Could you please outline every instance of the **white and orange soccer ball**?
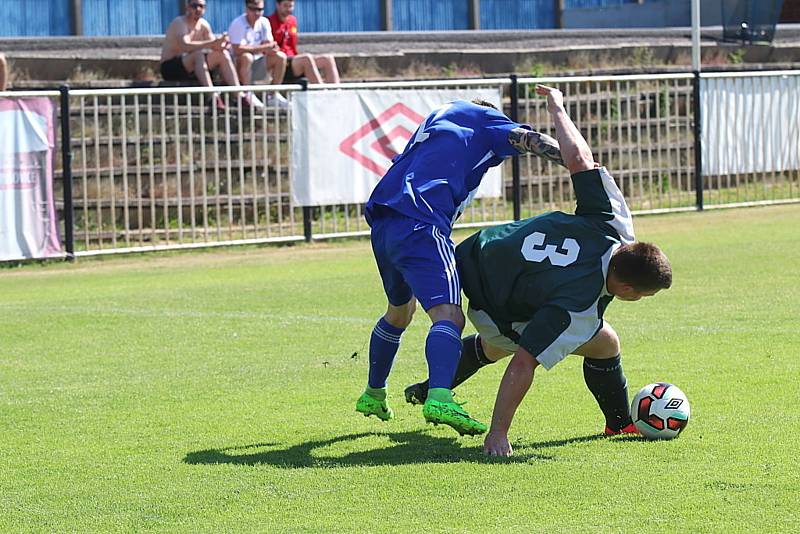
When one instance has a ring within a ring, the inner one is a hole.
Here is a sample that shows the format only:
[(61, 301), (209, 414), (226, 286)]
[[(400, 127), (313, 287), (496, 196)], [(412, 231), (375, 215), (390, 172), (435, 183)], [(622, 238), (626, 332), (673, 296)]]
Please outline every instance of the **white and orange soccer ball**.
[(631, 415), (634, 423), (640, 434), (649, 439), (671, 439), (677, 437), (687, 425), (690, 417), (690, 406), (687, 396), (676, 386), (670, 383), (661, 382), (650, 384), (642, 388), (634, 397), (631, 407)]

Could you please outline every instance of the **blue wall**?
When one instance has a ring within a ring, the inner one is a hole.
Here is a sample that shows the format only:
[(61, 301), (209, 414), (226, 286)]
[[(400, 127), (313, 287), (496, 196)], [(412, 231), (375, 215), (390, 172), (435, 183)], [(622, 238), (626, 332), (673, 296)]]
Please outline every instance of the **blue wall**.
[(31, 36), (46, 36), (69, 35), (71, 30), (70, 0), (0, 0), (0, 36), (16, 37)]
[(109, 35), (151, 35), (163, 33), (170, 22), (178, 13), (178, 2), (173, 0), (82, 0), (83, 31), (84, 35), (102, 36)]
[[(83, 34), (88, 35), (162, 35), (170, 21), (182, 11), (179, 7), (179, 0), (82, 0)], [(295, 9), (301, 32), (349, 32), (381, 30), (382, 0), (298, 0)], [(44, 36), (69, 35), (71, 31), (71, 0), (0, 0), (0, 36)], [(469, 29), (469, 0), (393, 0), (393, 23), (395, 31), (432, 31)], [(480, 24), (482, 29), (545, 29), (555, 27), (554, 0), (481, 0)], [(244, 12), (244, 0), (207, 0), (208, 6), (206, 17), (216, 32), (225, 31), (232, 20)], [(617, 6), (636, 2), (636, 0), (565, 0), (565, 9)], [(265, 7), (268, 15), (274, 10), (274, 0), (265, 0)]]
[(469, 29), (469, 0), (392, 0), (394, 31), (451, 30), (464, 30)]
[(565, 0), (565, 9), (599, 7), (615, 6), (624, 4), (637, 3), (637, 0)]
[[(342, 32), (381, 31), (381, 14), (382, 4), (381, 0), (300, 0), (295, 3), (295, 12), (301, 32)], [(274, 0), (265, 0), (265, 10), (273, 12)]]
[(481, 29), (550, 29), (555, 27), (555, 5), (553, 0), (497, 0), (487, 1), (481, 1), (480, 25)]

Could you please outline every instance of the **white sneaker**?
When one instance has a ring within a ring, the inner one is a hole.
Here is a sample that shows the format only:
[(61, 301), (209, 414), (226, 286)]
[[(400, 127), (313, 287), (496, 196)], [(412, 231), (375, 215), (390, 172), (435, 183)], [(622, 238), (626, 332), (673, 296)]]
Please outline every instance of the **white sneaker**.
[(264, 108), (264, 104), (256, 95), (251, 92), (248, 92), (242, 96), (242, 100), (245, 105), (250, 107), (256, 110), (260, 110)]
[(289, 105), (288, 100), (284, 96), (277, 92), (273, 92), (275, 93), (270, 93), (267, 97), (267, 105), (270, 107), (276, 107), (280, 109), (288, 109)]

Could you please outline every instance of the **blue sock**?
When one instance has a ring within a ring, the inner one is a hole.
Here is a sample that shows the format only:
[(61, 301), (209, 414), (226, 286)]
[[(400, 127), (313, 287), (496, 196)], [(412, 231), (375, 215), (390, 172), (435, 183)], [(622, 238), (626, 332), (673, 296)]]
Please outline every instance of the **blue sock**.
[(429, 388), (445, 388), (449, 391), (453, 383), (454, 376), (459, 362), (462, 347), (461, 330), (451, 321), (438, 321), (432, 325), (427, 337), (425, 350), (429, 371)]
[(404, 330), (396, 327), (390, 324), (382, 317), (378, 322), (374, 328), (371, 336), (369, 350), (369, 370), (368, 385), (372, 388), (385, 388), (387, 378), (391, 370), (392, 365), (400, 343), (400, 337)]

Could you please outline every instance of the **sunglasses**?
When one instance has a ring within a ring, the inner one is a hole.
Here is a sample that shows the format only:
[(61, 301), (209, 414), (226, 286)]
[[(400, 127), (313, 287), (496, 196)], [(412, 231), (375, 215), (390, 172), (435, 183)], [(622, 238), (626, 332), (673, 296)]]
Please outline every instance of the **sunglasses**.
[(263, 7), (259, 7), (247, 5), (247, 10), (259, 13), (264, 11), (264, 9)]
[(206, 4), (200, 3), (190, 3), (189, 6), (190, 7), (194, 9), (204, 9), (206, 8)]

